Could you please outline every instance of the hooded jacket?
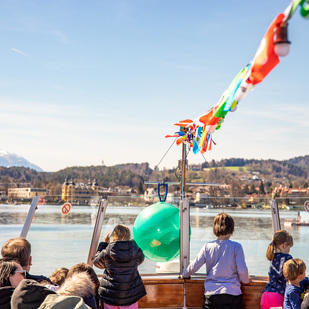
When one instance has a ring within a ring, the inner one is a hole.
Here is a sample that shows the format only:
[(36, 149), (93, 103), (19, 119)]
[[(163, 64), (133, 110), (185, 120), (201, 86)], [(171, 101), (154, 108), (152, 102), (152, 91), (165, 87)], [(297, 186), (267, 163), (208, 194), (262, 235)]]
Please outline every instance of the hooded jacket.
[(83, 272), (79, 273), (74, 273), (71, 278), (67, 278), (57, 291), (57, 294), (61, 295), (70, 296), (78, 296), (82, 298), (87, 305), (93, 309), (97, 309), (97, 305), (96, 304), (94, 286), (89, 276), (86, 272)]
[(7, 286), (3, 287), (0, 287), (0, 309), (10, 309), (11, 307), (10, 303), (12, 294), (13, 294), (14, 288), (11, 286)]
[(11, 302), (11, 309), (35, 309), (39, 308), (42, 303), (49, 294), (56, 294), (55, 292), (43, 286), (37, 282), (33, 280), (27, 279), (23, 279), (15, 289), (12, 295)]
[(91, 309), (90, 307), (86, 305), (81, 297), (75, 296), (66, 296), (55, 294), (56, 295), (50, 294), (45, 299), (41, 305), (41, 306), (36, 309)]
[(144, 261), (144, 256), (142, 251), (136, 244), (134, 240), (127, 241), (117, 241), (108, 243), (104, 242), (100, 243), (94, 259), (94, 265), (99, 268), (104, 270), (98, 291), (99, 297), (102, 301), (110, 305), (119, 306), (128, 306), (136, 302), (144, 296), (146, 295), (145, 287), (137, 269), (140, 264)]

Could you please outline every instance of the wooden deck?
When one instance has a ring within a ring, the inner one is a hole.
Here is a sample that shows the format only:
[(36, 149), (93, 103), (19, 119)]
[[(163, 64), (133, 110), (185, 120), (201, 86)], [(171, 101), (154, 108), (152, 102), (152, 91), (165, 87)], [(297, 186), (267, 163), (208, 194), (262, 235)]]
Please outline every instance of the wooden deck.
[[(147, 293), (139, 302), (139, 308), (179, 308), (184, 306), (184, 295), (186, 300), (186, 307), (191, 308), (202, 308), (204, 291), (204, 279), (200, 277), (188, 279), (180, 279), (176, 277), (172, 278), (148, 277), (143, 277), (143, 281), (145, 285)], [(251, 277), (251, 282), (247, 284), (242, 284), (243, 302), (243, 309), (260, 309), (260, 301), (262, 293), (268, 280), (268, 277)]]

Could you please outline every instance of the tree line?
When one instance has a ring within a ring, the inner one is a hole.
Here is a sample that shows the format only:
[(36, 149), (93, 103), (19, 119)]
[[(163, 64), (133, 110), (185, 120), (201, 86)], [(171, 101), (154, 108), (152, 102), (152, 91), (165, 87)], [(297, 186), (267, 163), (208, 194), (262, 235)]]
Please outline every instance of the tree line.
[[(135, 190), (137, 194), (142, 194), (146, 187), (144, 181), (169, 181), (176, 182), (181, 180), (181, 172), (176, 168), (169, 169), (163, 168), (162, 170), (150, 168), (148, 163), (128, 163), (112, 166), (78, 166), (70, 167), (54, 172), (38, 172), (29, 168), (19, 167), (0, 167), (0, 191), (5, 191), (12, 186), (26, 186), (30, 184), (34, 187), (41, 188), (46, 188), (50, 190), (50, 194), (56, 195), (61, 193), (62, 185), (66, 179), (74, 179), (75, 183), (87, 183), (96, 179), (98, 185), (103, 187), (112, 188), (119, 186), (127, 186)], [(260, 191), (264, 191), (266, 193), (276, 186), (283, 185), (293, 187), (304, 187), (308, 186), (309, 166), (309, 156), (305, 156), (283, 161), (271, 160), (263, 160), (236, 158), (226, 159), (218, 161), (213, 160), (208, 163), (203, 163), (200, 170), (191, 170), (189, 166), (186, 172), (186, 180), (189, 182), (214, 182), (230, 184), (234, 191), (256, 192), (256, 187), (260, 187)], [(257, 175), (258, 180), (253, 179), (253, 175)], [(175, 186), (172, 190), (177, 190), (178, 186)]]

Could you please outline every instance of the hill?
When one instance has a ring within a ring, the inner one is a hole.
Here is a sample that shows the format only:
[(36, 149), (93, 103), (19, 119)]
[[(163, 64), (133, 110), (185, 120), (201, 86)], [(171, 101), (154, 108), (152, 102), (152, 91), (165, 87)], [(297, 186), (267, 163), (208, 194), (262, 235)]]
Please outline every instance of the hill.
[(297, 157), (287, 160), (287, 162), (303, 167), (309, 168), (309, 155), (305, 155), (307, 156), (301, 156)]
[[(173, 169), (165, 169), (161, 171), (151, 169), (148, 163), (130, 163), (111, 166), (79, 166), (69, 167), (56, 172), (39, 172), (33, 169), (22, 167), (0, 167), (0, 190), (7, 190), (14, 182), (20, 186), (31, 185), (35, 187), (48, 188), (52, 194), (61, 194), (61, 188), (65, 179), (74, 179), (75, 183), (81, 182), (86, 183), (90, 180), (96, 179), (99, 186), (107, 187), (126, 186), (133, 188), (136, 192), (141, 193), (146, 189), (144, 181), (180, 181), (180, 172)], [(282, 161), (272, 160), (263, 160), (236, 158), (226, 159), (202, 164), (199, 168), (189, 167), (185, 177), (188, 182), (215, 182), (231, 184), (239, 190), (247, 184), (253, 190), (262, 182), (264, 183), (266, 192), (270, 192), (274, 187), (282, 185), (292, 187), (301, 187), (308, 186), (309, 166), (309, 156), (305, 156)], [(177, 187), (169, 189), (169, 191), (177, 190)]]

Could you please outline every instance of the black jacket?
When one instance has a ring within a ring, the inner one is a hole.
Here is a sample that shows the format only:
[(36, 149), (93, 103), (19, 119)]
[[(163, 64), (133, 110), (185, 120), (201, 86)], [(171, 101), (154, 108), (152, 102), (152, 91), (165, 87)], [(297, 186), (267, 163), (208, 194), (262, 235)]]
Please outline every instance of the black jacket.
[(50, 284), (54, 284), (53, 283), (49, 278), (42, 275), (30, 275), (27, 271), (26, 275), (26, 279), (29, 279), (34, 280), (40, 283), (40, 282), (45, 281), (49, 282)]
[(136, 244), (134, 240), (128, 241), (118, 241), (107, 244), (105, 241), (100, 243), (94, 259), (94, 265), (99, 268), (104, 269), (98, 292), (100, 299), (107, 304), (117, 306), (127, 306), (136, 302), (146, 294), (145, 287), (137, 269), (140, 264), (144, 261), (144, 256), (140, 248)]
[(12, 295), (11, 302), (11, 309), (35, 309), (39, 308), (42, 303), (49, 294), (56, 294), (55, 292), (43, 286), (39, 283), (33, 280), (29, 279), (23, 279), (18, 285), (15, 289)]
[(7, 286), (3, 287), (0, 287), (0, 309), (10, 309), (11, 307), (10, 303), (12, 294), (13, 294), (14, 288), (11, 286)]

